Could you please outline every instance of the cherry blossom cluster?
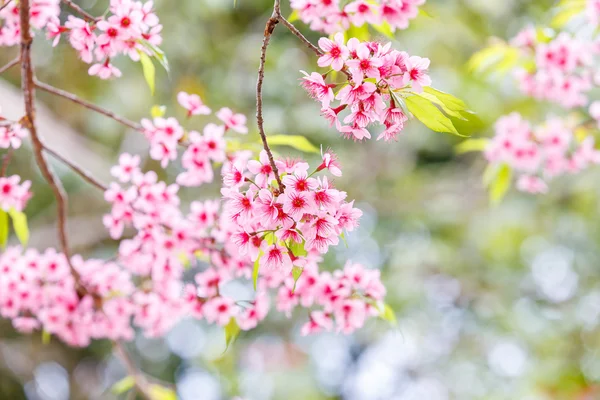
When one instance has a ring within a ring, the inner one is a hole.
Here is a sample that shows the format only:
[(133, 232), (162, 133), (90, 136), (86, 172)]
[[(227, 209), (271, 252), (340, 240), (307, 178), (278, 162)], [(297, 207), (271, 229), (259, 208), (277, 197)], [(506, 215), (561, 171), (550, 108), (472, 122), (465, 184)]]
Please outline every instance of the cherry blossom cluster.
[(584, 107), (588, 102), (588, 92), (600, 83), (595, 71), (594, 65), (600, 50), (594, 42), (579, 38), (565, 32), (561, 33), (548, 43), (539, 41), (536, 30), (530, 27), (519, 33), (511, 42), (523, 52), (525, 57), (534, 61), (534, 68), (524, 69), (518, 69), (517, 74), (521, 89), (526, 95), (542, 100), (546, 100), (557, 103), (566, 108)]
[(547, 181), (555, 177), (570, 173), (577, 173), (593, 165), (600, 163), (600, 151), (596, 150), (594, 138), (590, 135), (581, 141), (577, 140), (573, 132), (576, 127), (571, 123), (559, 118), (552, 118), (548, 120), (541, 126), (534, 127), (518, 113), (514, 113), (499, 119), (496, 123), (495, 136), (484, 151), (489, 162), (495, 164), (506, 164), (519, 174), (517, 184), (518, 190), (534, 193), (544, 193), (548, 190)]
[[(330, 67), (334, 71), (343, 71), (345, 75), (338, 72), (337, 76), (348, 76), (347, 82), (328, 84), (325, 80), (330, 73), (321, 74), (317, 72), (309, 74), (305, 72), (302, 84), (310, 96), (321, 102), (323, 115), (344, 137), (356, 140), (370, 139), (371, 135), (367, 127), (373, 124), (383, 125), (384, 130), (377, 139), (394, 140), (402, 130), (408, 118), (403, 108), (402, 98), (423, 91), (423, 87), (432, 85), (428, 72), (430, 60), (416, 56), (410, 56), (405, 52), (391, 49), (391, 43), (385, 44), (374, 42), (361, 42), (353, 37), (345, 44), (342, 33), (337, 33), (333, 41), (327, 38), (320, 38), (319, 45), (325, 54), (318, 59), (319, 67)], [(339, 114), (345, 110), (349, 111), (341, 123)]]
[[(4, 0), (0, 2), (2, 9), (0, 12), (0, 46), (17, 46), (20, 42), (19, 1), (12, 1)], [(58, 20), (60, 13), (60, 0), (31, 0), (30, 9), (30, 24), (37, 29), (42, 29), (47, 27)]]
[(21, 211), (24, 209), (27, 202), (32, 195), (30, 191), (31, 182), (27, 181), (21, 182), (21, 178), (17, 174), (9, 177), (0, 177), (0, 209), (7, 211), (13, 209), (17, 211)]
[[(82, 61), (90, 65), (89, 74), (105, 79), (121, 76), (121, 71), (112, 64), (111, 60), (120, 55), (128, 56), (134, 61), (139, 61), (141, 52), (155, 57), (156, 47), (162, 43), (162, 26), (153, 10), (153, 1), (144, 2), (132, 0), (111, 0), (108, 12), (101, 17), (93, 19), (76, 17), (70, 14), (64, 24), (60, 22), (60, 0), (31, 0), (31, 24), (33, 28), (44, 31), (55, 47), (64, 33), (67, 37), (69, 44), (77, 51)], [(20, 43), (19, 2), (5, 0), (0, 15), (0, 46), (14, 46)]]
[(419, 13), (418, 7), (426, 2), (423, 0), (379, 0), (375, 1), (365, 0), (359, 0), (348, 2), (337, 0), (291, 0), (291, 6), (298, 14), (299, 19), (310, 26), (312, 30), (331, 34), (347, 30), (353, 25), (359, 27), (366, 23), (374, 25), (389, 24), (392, 31), (407, 28), (410, 20), (414, 19)]
[(21, 146), (23, 139), (27, 136), (27, 132), (20, 124), (16, 123), (9, 124), (11, 125), (0, 126), (0, 149), (6, 149), (10, 148), (17, 149)]
[[(178, 158), (178, 146), (186, 147), (181, 159), (182, 165), (185, 170), (178, 176), (177, 181), (181, 186), (199, 186), (204, 183), (212, 182), (214, 178), (213, 163), (222, 163), (226, 158), (226, 143), (224, 135), (228, 130), (243, 134), (247, 134), (246, 117), (242, 114), (237, 114), (228, 108), (222, 108), (216, 114), (222, 125), (210, 123), (204, 127), (202, 134), (196, 131), (186, 132), (178, 120), (172, 117), (168, 118), (157, 117), (152, 120), (144, 119), (141, 122), (144, 134), (150, 143), (150, 154), (152, 158), (161, 162), (161, 166), (165, 168), (170, 162)], [(202, 101), (198, 95), (180, 92), (178, 98), (179, 104), (187, 110), (188, 117), (199, 115), (207, 115), (212, 112)]]

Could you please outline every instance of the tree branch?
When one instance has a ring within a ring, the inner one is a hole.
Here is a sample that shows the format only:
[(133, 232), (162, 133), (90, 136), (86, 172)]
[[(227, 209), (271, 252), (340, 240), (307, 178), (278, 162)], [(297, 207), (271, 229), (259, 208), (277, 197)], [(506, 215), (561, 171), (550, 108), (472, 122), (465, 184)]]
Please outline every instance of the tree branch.
[(35, 124), (35, 114), (36, 114), (34, 101), (35, 97), (34, 70), (31, 59), (31, 46), (33, 41), (30, 31), (30, 0), (20, 0), (20, 9), (21, 47), (21, 85), (24, 98), (25, 114), (23, 121), (25, 126), (29, 131), (31, 136), (34, 155), (38, 166), (45, 179), (51, 187), (57, 202), (57, 223), (59, 239), (60, 244), (76, 284), (79, 293), (82, 289), (80, 282), (80, 275), (74, 268), (71, 263), (70, 254), (67, 237), (67, 196), (60, 181), (49, 166), (43, 151), (43, 145), (38, 135)]
[(280, 22), (290, 30), (290, 32), (300, 39), (306, 46), (318, 56), (322, 56), (324, 53), (316, 46), (311, 43), (295, 26), (280, 14), (278, 16), (279, 23)]
[(8, 0), (4, 2), (0, 7), (0, 11), (1, 11), (9, 5), (12, 1), (13, 0)]
[(76, 164), (47, 146), (48, 145), (42, 144), (45, 151), (47, 152), (64, 164), (72, 170), (79, 175), (86, 181), (97, 188), (103, 191), (107, 191), (108, 187), (102, 183), (88, 172), (81, 167)]
[(8, 167), (10, 163), (11, 158), (14, 152), (14, 148), (10, 148), (4, 156), (3, 158), (2, 165), (0, 172), (0, 177), (5, 177), (7, 173)]
[(88, 102), (69, 92), (59, 89), (47, 84), (34, 79), (34, 83), (37, 88), (52, 94), (62, 97), (82, 106), (103, 115), (112, 119), (130, 128), (138, 131), (142, 131), (142, 126), (139, 124), (119, 116), (113, 112), (105, 109), (92, 103)]
[(71, 1), (72, 0), (62, 0), (64, 4), (68, 6), (83, 17), (83, 18), (89, 22), (96, 22), (101, 18), (97, 18), (88, 13), (79, 6)]
[(21, 58), (19, 55), (18, 57), (14, 59), (5, 65), (1, 67), (0, 68), (0, 74), (1, 74), (7, 71), (18, 64), (20, 63)]
[(278, 15), (280, 15), (280, 7), (279, 9), (280, 0), (275, 0), (273, 13), (267, 22), (265, 28), (262, 48), (261, 49), (260, 63), (258, 73), (258, 77), (256, 89), (256, 106), (257, 110), (256, 115), (258, 128), (262, 141), (264, 149), (268, 155), (269, 161), (279, 187), (280, 193), (286, 188), (281, 181), (278, 170), (268, 143), (264, 129), (263, 108), (262, 91), (265, 69), (266, 55), (271, 36), (278, 22)]

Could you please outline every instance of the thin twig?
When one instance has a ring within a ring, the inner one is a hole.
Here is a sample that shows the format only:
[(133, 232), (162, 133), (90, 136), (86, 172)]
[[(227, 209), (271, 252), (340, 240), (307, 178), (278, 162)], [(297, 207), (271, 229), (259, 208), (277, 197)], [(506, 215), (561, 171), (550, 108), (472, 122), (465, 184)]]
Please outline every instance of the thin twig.
[(273, 13), (267, 22), (265, 28), (262, 48), (261, 49), (260, 63), (258, 73), (258, 77), (256, 89), (256, 106), (257, 110), (256, 115), (258, 128), (262, 141), (264, 149), (268, 155), (269, 161), (279, 187), (280, 192), (283, 192), (285, 187), (281, 181), (278, 170), (268, 143), (264, 128), (263, 110), (262, 89), (264, 79), (266, 56), (267, 49), (270, 41), (271, 36), (278, 22), (278, 15), (280, 15), (280, 10), (279, 8), (280, 0), (275, 0)]
[(281, 15), (278, 15), (278, 20), (285, 26), (290, 30), (290, 32), (300, 39), (302, 42), (318, 56), (322, 56), (324, 53), (317, 47), (308, 40), (294, 25)]
[(79, 175), (86, 181), (95, 187), (103, 191), (105, 191), (109, 188), (88, 172), (81, 167), (76, 164), (49, 147), (43, 143), (44, 150), (60, 161), (67, 166), (72, 170)]
[(62, 97), (82, 106), (112, 119), (130, 128), (138, 131), (142, 131), (142, 126), (139, 124), (119, 116), (113, 112), (105, 109), (92, 103), (88, 102), (69, 92), (57, 88), (34, 79), (35, 86), (49, 93)]
[(1, 67), (0, 68), (0, 74), (1, 74), (7, 71), (18, 64), (19, 64), (21, 57), (19, 56), (17, 57), (5, 65)]
[(35, 96), (34, 69), (31, 59), (31, 48), (33, 40), (30, 31), (30, 0), (20, 0), (21, 55), (21, 85), (24, 98), (25, 114), (23, 120), (25, 127), (29, 130), (32, 140), (33, 150), (37, 165), (45, 179), (53, 190), (57, 203), (57, 221), (59, 240), (63, 252), (77, 286), (78, 292), (82, 292), (82, 287), (80, 283), (80, 275), (71, 264), (69, 247), (67, 237), (67, 196), (61, 183), (50, 167), (43, 152), (43, 145), (37, 132), (35, 122), (35, 116), (36, 114), (34, 100)]
[(0, 11), (1, 11), (9, 5), (11, 4), (12, 0), (9, 0), (5, 2), (0, 7)]
[(148, 382), (146, 378), (138, 369), (121, 342), (117, 341), (113, 342), (114, 348), (117, 353), (124, 363), (129, 375), (134, 379), (134, 384), (136, 389), (140, 395), (149, 400), (152, 400), (153, 397), (149, 390), (149, 386)]
[(65, 4), (71, 8), (79, 14), (86, 20), (89, 22), (96, 22), (101, 18), (97, 18), (88, 13), (79, 6), (71, 1), (72, 0), (62, 0)]

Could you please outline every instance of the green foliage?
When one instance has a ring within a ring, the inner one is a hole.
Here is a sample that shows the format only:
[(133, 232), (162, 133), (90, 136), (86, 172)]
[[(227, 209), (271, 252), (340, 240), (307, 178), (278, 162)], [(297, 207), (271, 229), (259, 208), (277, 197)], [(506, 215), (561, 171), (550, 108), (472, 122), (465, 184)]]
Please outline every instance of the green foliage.
[(275, 135), (273, 136), (269, 136), (268, 139), (269, 145), (274, 146), (289, 146), (303, 152), (310, 153), (320, 153), (319, 149), (309, 141), (306, 137), (298, 135)]
[(300, 243), (298, 243), (290, 239), (290, 243), (289, 248), (296, 257), (302, 256), (306, 256), (308, 254), (306, 250), (305, 249), (305, 240)]
[(253, 285), (255, 292), (257, 289), (257, 281), (258, 279), (260, 266), (259, 261), (263, 254), (261, 250), (255, 262), (254, 263), (252, 277), (253, 281)]
[(156, 384), (152, 384), (149, 388), (149, 392), (152, 400), (177, 400), (177, 394), (173, 389), (165, 387), (161, 385)]
[(585, 11), (587, 0), (562, 0), (556, 8), (554, 15), (550, 24), (552, 28), (558, 29), (562, 28), (567, 24), (575, 17)]
[(299, 19), (299, 14), (298, 10), (294, 10), (289, 16), (287, 19), (290, 22), (294, 22)]
[(126, 393), (127, 392), (132, 389), (135, 385), (135, 378), (131, 376), (127, 376), (115, 383), (110, 389), (112, 393), (117, 395)]
[(296, 286), (298, 280), (301, 276), (303, 272), (304, 268), (295, 266), (293, 266), (292, 271), (292, 275), (294, 279), (294, 284), (292, 289), (292, 293), (295, 292)]
[(166, 106), (162, 105), (154, 105), (151, 109), (151, 114), (152, 118), (159, 118), (164, 116), (166, 112), (167, 109)]
[(28, 226), (27, 217), (23, 212), (15, 210), (16, 209), (10, 209), (8, 213), (12, 220), (12, 224), (15, 234), (20, 242), (24, 248), (27, 244), (29, 239), (29, 230)]
[(369, 32), (369, 24), (364, 23), (361, 27), (357, 27), (352, 24), (349, 29), (345, 32), (345, 39), (346, 41), (354, 37), (361, 41), (366, 41), (370, 40), (371, 36)]
[(235, 318), (232, 317), (229, 322), (224, 328), (225, 334), (225, 338), (226, 346), (225, 351), (228, 351), (227, 350), (232, 343), (236, 340), (239, 335), (240, 331), (240, 328)]
[(152, 95), (154, 95), (155, 91), (156, 71), (155, 67), (150, 57), (143, 51), (139, 51), (140, 61), (143, 70), (143, 74), (147, 84), (150, 89)]
[(8, 215), (4, 210), (0, 209), (0, 248), (5, 250), (8, 239), (9, 231), (9, 224)]
[(51, 334), (47, 331), (44, 328), (41, 333), (42, 344), (44, 345), (48, 345), (51, 341)]
[(481, 50), (473, 55), (467, 63), (467, 67), (470, 72), (484, 75), (493, 73), (504, 74), (517, 65), (519, 61), (519, 53), (518, 49), (514, 48), (503, 42), (498, 42)]
[(432, 101), (420, 95), (416, 94), (417, 95), (410, 96), (404, 99), (407, 107), (411, 114), (431, 130), (438, 132), (443, 132), (452, 133), (459, 136), (463, 136), (456, 129), (452, 121), (433, 104)]
[(168, 74), (170, 69), (168, 60), (164, 52), (159, 48), (146, 40), (142, 39), (140, 42), (150, 53), (153, 58), (159, 61), (159, 62)]
[(373, 28), (378, 32), (391, 39), (395, 39), (394, 33), (390, 24), (386, 21), (385, 20), (382, 24), (378, 25), (372, 25)]
[(378, 302), (377, 307), (380, 312), (380, 313), (379, 317), (384, 320), (388, 322), (393, 326), (397, 326), (397, 319), (394, 311), (393, 310), (387, 303), (383, 302)]
[(490, 198), (491, 205), (496, 205), (500, 203), (511, 186), (512, 176), (512, 170), (508, 165), (504, 164), (500, 165), (489, 165), (484, 174), (484, 184), (488, 187)]
[(490, 142), (490, 140), (486, 138), (471, 138), (473, 139), (468, 139), (457, 145), (455, 148), (456, 153), (461, 154), (465, 153), (470, 152), (484, 151)]

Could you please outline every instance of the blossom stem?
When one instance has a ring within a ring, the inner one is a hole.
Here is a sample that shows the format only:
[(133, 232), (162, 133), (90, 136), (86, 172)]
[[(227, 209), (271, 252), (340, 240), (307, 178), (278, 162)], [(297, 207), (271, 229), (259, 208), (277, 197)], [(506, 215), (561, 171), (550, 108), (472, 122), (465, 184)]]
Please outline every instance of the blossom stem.
[(12, 0), (8, 0), (4, 2), (3, 3), (0, 7), (0, 11), (1, 11), (9, 5), (11, 4)]
[(0, 177), (4, 177), (6, 176), (8, 167), (10, 163), (11, 158), (14, 152), (14, 148), (10, 148), (3, 158), (2, 165), (0, 172)]
[(62, 97), (82, 106), (96, 112), (112, 119), (130, 128), (138, 131), (142, 131), (142, 126), (139, 124), (119, 116), (113, 112), (86, 101), (71, 93), (54, 87), (52, 86), (34, 79), (34, 83), (37, 88), (60, 97)]
[(102, 183), (88, 172), (81, 167), (76, 164), (54, 150), (43, 144), (44, 150), (67, 166), (89, 183), (102, 191), (107, 191), (108, 187)]

